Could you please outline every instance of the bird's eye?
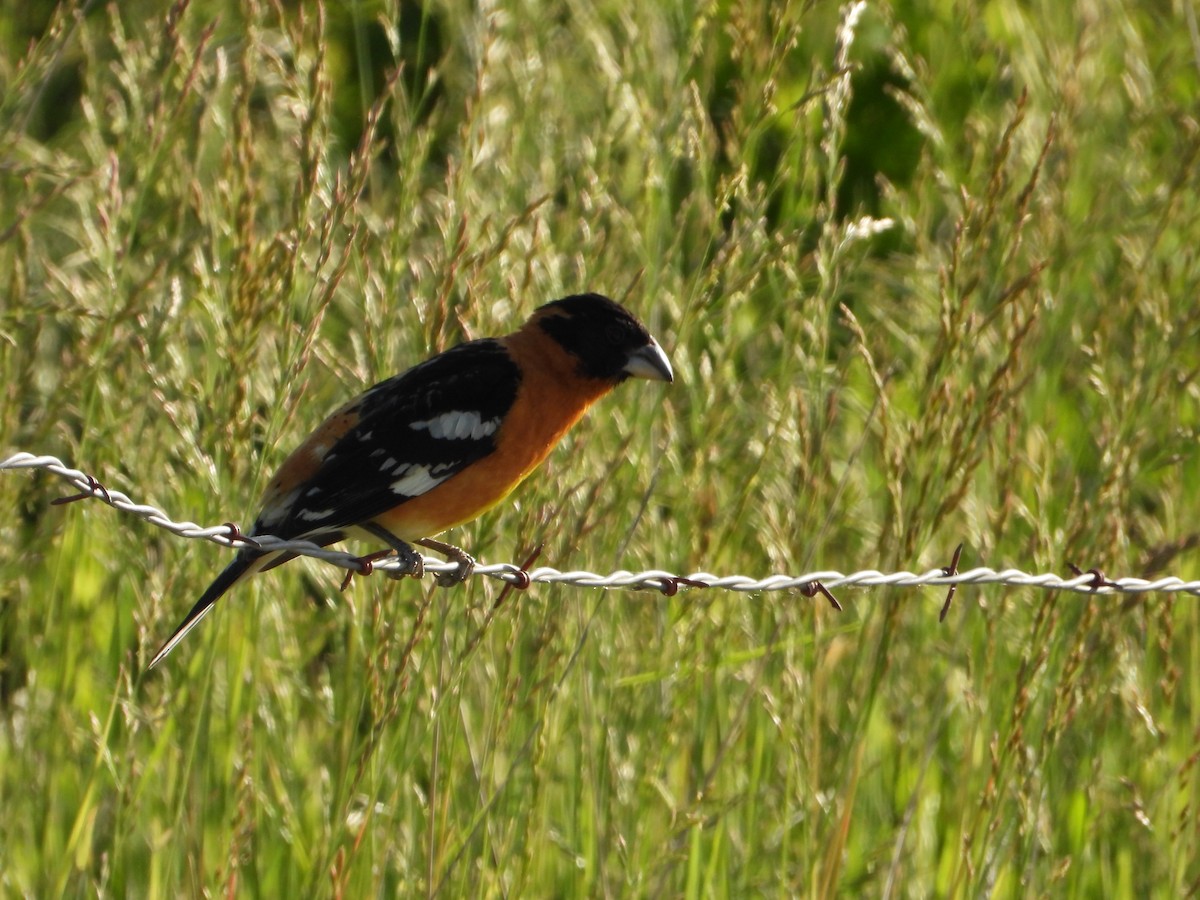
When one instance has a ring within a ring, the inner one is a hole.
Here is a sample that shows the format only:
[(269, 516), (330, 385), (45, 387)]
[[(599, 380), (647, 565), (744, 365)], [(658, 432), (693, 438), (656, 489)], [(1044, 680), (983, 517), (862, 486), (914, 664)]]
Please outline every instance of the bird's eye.
[(614, 346), (618, 345), (623, 341), (624, 333), (620, 327), (615, 325), (609, 325), (605, 331), (605, 339), (609, 344)]

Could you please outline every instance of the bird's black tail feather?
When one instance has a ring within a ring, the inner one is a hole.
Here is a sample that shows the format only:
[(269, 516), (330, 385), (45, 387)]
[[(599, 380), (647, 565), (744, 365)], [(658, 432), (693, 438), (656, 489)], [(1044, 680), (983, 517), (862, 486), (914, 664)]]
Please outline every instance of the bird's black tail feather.
[(152, 669), (167, 656), (202, 619), (211, 609), (217, 600), (241, 580), (261, 568), (264, 561), (264, 554), (244, 550), (222, 571), (197, 601), (188, 614), (150, 661), (147, 669)]

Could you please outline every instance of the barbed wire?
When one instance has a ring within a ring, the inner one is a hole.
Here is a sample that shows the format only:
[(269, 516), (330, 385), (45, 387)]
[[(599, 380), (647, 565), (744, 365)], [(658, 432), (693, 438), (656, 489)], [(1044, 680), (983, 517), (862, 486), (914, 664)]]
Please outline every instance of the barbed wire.
[[(920, 573), (901, 571), (887, 573), (870, 569), (845, 574), (830, 569), (796, 575), (776, 574), (758, 578), (742, 575), (718, 575), (703, 571), (682, 575), (662, 570), (629, 571), (621, 570), (603, 574), (580, 570), (563, 571), (546, 566), (531, 568), (510, 563), (476, 564), (473, 575), (492, 577), (521, 590), (537, 583), (603, 588), (652, 589), (672, 596), (682, 588), (719, 589), (740, 592), (800, 591), (811, 597), (821, 592), (834, 607), (841, 609), (830, 591), (841, 588), (906, 587), (945, 587), (950, 589), (941, 613), (944, 618), (958, 585), (998, 585), (1095, 594), (1183, 593), (1200, 596), (1200, 581), (1185, 581), (1174, 576), (1152, 579), (1126, 577), (1109, 579), (1098, 569), (1082, 571), (1073, 566), (1071, 578), (1053, 573), (1030, 574), (1015, 568), (995, 569), (982, 566), (958, 572), (960, 546), (949, 566)], [(246, 536), (232, 521), (211, 527), (173, 519), (153, 505), (134, 502), (123, 492), (108, 488), (91, 475), (68, 466), (56, 457), (19, 452), (0, 462), (0, 470), (36, 469), (51, 472), (73, 485), (79, 493), (55, 499), (55, 505), (93, 498), (184, 538), (207, 540), (226, 547), (250, 546), (269, 552), (283, 551), (322, 560), (354, 573), (397, 572), (401, 566), (395, 558), (372, 561), (306, 541), (286, 540), (267, 535)], [(426, 557), (425, 571), (434, 574), (456, 571), (459, 564)]]

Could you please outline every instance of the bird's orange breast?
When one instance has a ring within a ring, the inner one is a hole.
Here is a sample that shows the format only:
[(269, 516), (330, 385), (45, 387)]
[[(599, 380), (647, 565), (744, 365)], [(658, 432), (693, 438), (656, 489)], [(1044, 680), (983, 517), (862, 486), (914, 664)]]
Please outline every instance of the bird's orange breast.
[(523, 374), (515, 399), (496, 434), (496, 450), (421, 496), (407, 501), (372, 520), (406, 542), (430, 536), (473, 519), (497, 505), (542, 462), (565, 433), (574, 425), (592, 404), (612, 388), (612, 383), (577, 376), (574, 362), (554, 343), (518, 332), (505, 339)]

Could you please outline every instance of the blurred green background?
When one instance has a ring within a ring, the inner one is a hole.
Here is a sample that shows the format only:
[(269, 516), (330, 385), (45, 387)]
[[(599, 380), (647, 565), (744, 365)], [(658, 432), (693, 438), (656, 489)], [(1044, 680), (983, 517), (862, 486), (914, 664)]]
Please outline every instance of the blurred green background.
[[(1193, 5), (1176, 2), (613, 3), (7, 4), (0, 10), (0, 452), (51, 453), (181, 520), (251, 523), (266, 479), (292, 446), (347, 396), (466, 337), (505, 333), (543, 301), (589, 288), (623, 300), (658, 334), (678, 372), (674, 386), (627, 384), (601, 403), (511, 502), (447, 536), (486, 562), (538, 560), (563, 569), (655, 568), (749, 574), (938, 568), (965, 542), (963, 564), (1065, 573), (1069, 562), (1119, 575), (1197, 577), (1200, 180), (1200, 39)], [(92, 502), (50, 506), (70, 488), (48, 475), (8, 472), (0, 487), (0, 888), (12, 896), (1186, 896), (1199, 890), (1200, 640), (1194, 596), (1093, 597), (1016, 588), (963, 588), (943, 625), (940, 590), (839, 591), (843, 613), (796, 593), (628, 592), (539, 585), (517, 595), (479, 578), (456, 590), (369, 577), (339, 594), (340, 570), (301, 560), (237, 589), (159, 670), (144, 672), (147, 658), (228, 556)]]

